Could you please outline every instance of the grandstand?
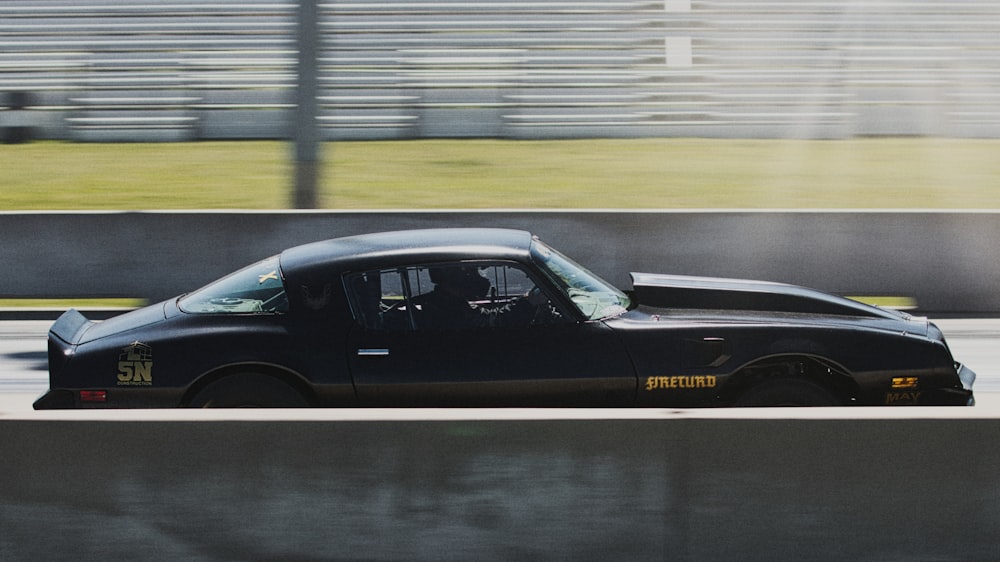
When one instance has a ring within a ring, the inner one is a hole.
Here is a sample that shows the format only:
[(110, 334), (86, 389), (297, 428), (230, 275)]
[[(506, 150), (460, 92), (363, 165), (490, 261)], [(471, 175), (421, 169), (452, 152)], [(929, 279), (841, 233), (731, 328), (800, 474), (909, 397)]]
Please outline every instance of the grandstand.
[[(491, 0), (483, 3), (449, 0), (319, 1), (318, 117), (325, 139), (379, 139), (459, 137), (540, 138), (681, 136), (780, 138), (841, 138), (863, 135), (1000, 137), (1000, 5), (993, 0), (767, 0), (751, 2), (732, 0)], [(289, 138), (296, 80), (296, 0), (228, 0), (21, 0), (0, 4), (0, 101), (0, 127), (31, 125), (35, 137), (89, 141), (135, 141)]]

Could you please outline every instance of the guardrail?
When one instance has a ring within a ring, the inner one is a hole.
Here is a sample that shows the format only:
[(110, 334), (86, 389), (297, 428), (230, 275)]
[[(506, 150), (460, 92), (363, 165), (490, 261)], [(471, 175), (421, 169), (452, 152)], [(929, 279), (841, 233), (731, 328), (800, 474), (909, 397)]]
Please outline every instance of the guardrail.
[(0, 298), (42, 298), (126, 297), (158, 300), (186, 292), (238, 268), (297, 244), (359, 233), (426, 227), (484, 226), (517, 228), (531, 231), (619, 286), (628, 287), (630, 271), (747, 278), (786, 282), (852, 296), (900, 296), (915, 300), (920, 312), (975, 314), (1000, 313), (1000, 294), (995, 287), (1000, 275), (1000, 212), (870, 211), (501, 211), (84, 212), (0, 213), (0, 264)]
[(988, 560), (995, 557), (1000, 513), (995, 507), (995, 491), (1000, 488), (999, 419), (966, 408), (874, 409), (823, 408), (804, 411), (521, 410), (215, 411), (37, 413), (0, 421), (4, 459), (0, 466), (0, 516), (3, 559), (298, 560), (734, 560)]

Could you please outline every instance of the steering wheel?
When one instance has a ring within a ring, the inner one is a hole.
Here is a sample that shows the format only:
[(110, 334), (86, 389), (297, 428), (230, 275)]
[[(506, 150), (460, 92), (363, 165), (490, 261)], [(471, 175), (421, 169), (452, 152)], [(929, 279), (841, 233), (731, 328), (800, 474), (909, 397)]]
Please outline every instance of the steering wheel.
[(563, 317), (558, 310), (544, 294), (540, 288), (535, 285), (524, 298), (534, 309), (532, 317), (529, 322), (529, 326), (543, 325), (549, 324)]

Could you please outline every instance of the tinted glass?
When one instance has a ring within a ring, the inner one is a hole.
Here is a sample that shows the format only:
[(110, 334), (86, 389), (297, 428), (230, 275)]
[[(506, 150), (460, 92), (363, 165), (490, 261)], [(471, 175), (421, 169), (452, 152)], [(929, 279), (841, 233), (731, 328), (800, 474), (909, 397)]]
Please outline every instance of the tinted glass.
[(447, 263), (373, 271), (350, 275), (347, 280), (355, 316), (359, 323), (369, 329), (382, 330), (451, 329), (515, 327), (561, 322), (565, 320), (527, 274), (518, 265), (507, 263)]
[(549, 276), (554, 281), (586, 318), (596, 320), (617, 316), (626, 312), (630, 304), (629, 298), (621, 291), (557, 251), (536, 240), (532, 243), (531, 250), (532, 256)]
[(226, 314), (271, 313), (286, 312), (288, 305), (283, 282), (278, 264), (278, 257), (275, 256), (254, 264), (208, 285), (180, 299), (179, 306), (183, 312), (201, 314)]

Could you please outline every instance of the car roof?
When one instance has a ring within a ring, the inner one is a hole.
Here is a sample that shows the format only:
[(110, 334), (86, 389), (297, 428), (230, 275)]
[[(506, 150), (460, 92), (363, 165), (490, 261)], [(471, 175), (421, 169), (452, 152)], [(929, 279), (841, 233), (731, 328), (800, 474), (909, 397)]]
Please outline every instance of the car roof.
[(287, 249), (281, 255), (281, 266), (285, 275), (307, 274), (317, 270), (355, 270), (371, 269), (395, 265), (425, 263), (463, 259), (500, 259), (525, 260), (528, 256), (532, 236), (529, 232), (518, 230), (490, 228), (442, 228), (438, 229), (408, 230), (366, 234), (320, 241)]

